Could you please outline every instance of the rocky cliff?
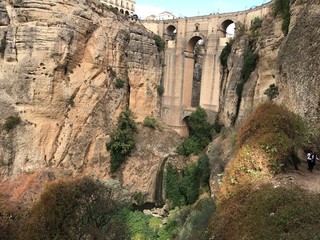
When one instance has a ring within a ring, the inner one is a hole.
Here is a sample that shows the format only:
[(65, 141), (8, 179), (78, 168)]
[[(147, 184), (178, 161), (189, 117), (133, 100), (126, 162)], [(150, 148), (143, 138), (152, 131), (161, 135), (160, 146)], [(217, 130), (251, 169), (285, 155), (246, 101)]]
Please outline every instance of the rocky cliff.
[[(159, 101), (156, 89), (161, 77), (161, 58), (151, 34), (137, 22), (113, 13), (97, 1), (81, 0), (43, 0), (39, 1), (21, 0), (5, 0), (0, 2), (0, 121), (4, 127), (7, 116), (20, 116), (21, 122), (14, 130), (6, 131), (3, 126), (0, 131), (0, 175), (2, 179), (16, 176), (22, 173), (34, 172), (44, 168), (58, 168), (73, 175), (82, 174), (91, 174), (96, 177), (109, 179), (109, 154), (104, 147), (115, 127), (118, 114), (128, 105), (136, 116), (136, 121), (140, 122), (147, 116), (158, 116)], [(156, 134), (159, 138), (147, 143), (140, 135), (150, 131), (142, 128), (136, 139), (146, 142), (134, 154), (135, 158), (143, 159), (143, 164), (130, 164), (124, 169), (125, 175), (120, 179), (124, 185), (130, 185), (132, 191), (140, 191), (146, 193), (151, 197), (157, 169), (163, 157), (168, 154), (179, 139), (175, 134)]]
[[(297, 1), (291, 1), (290, 10), (291, 13), (289, 31), (286, 37), (281, 30), (282, 20), (281, 16), (274, 17), (271, 12), (270, 15), (263, 19), (257, 40), (255, 51), (259, 56), (258, 64), (244, 85), (236, 120), (236, 124), (240, 124), (252, 111), (257, 105), (268, 100), (267, 95), (263, 93), (271, 84), (275, 84), (278, 88), (280, 94), (273, 100), (279, 104), (283, 104), (293, 111), (313, 122), (318, 122), (319, 118), (318, 114), (319, 106), (318, 100), (320, 83), (317, 79), (319, 75), (319, 63), (318, 59), (319, 45), (319, 37), (317, 24), (319, 23), (319, 1)], [(246, 42), (250, 36), (250, 28), (244, 34), (236, 38), (230, 55), (228, 61), (228, 72), (222, 76), (222, 89), (220, 97), (221, 109), (219, 116), (221, 122), (230, 127), (233, 117), (237, 111), (238, 96), (236, 92), (237, 86), (241, 79), (240, 79)]]

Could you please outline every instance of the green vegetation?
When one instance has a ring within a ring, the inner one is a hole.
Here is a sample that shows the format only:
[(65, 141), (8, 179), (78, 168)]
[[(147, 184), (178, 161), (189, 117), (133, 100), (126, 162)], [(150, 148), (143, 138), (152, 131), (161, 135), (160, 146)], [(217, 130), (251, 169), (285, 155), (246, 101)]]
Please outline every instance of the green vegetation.
[(107, 72), (108, 70), (110, 78), (114, 79), (115, 77), (116, 79), (116, 72), (112, 69), (114, 68), (108, 67)]
[(125, 225), (114, 218), (119, 210), (118, 204), (112, 198), (112, 190), (107, 188), (101, 183), (88, 178), (84, 178), (78, 180), (68, 181), (62, 181), (49, 185), (40, 198), (32, 207), (22, 226), (24, 239), (102, 239), (103, 236), (108, 236), (109, 239), (120, 239), (125, 229)]
[(215, 205), (212, 199), (210, 198), (203, 198), (199, 203), (198, 201), (188, 215), (186, 220), (183, 226), (179, 232), (179, 239), (190, 239), (205, 240), (209, 239), (209, 233), (207, 230), (210, 224), (210, 220), (215, 212)]
[(176, 239), (179, 233), (179, 231), (182, 227), (186, 220), (191, 210), (191, 206), (187, 206), (182, 208), (177, 207), (169, 212), (169, 215), (167, 223), (164, 227), (159, 230), (158, 235), (160, 240)]
[(166, 181), (166, 197), (170, 200), (173, 207), (186, 205), (190, 205), (196, 202), (202, 189), (208, 189), (210, 173), (209, 159), (208, 159), (207, 155), (204, 155), (199, 158), (197, 163), (189, 164), (184, 170), (181, 177), (179, 173), (170, 163), (167, 165), (165, 181)]
[(279, 15), (280, 15), (283, 20), (282, 25), (282, 30), (285, 36), (286, 34), (287, 36), (289, 29), (291, 15), (290, 10), (290, 0), (275, 0), (273, 4), (273, 16), (276, 17)]
[(228, 68), (227, 67), (227, 61), (232, 49), (232, 42), (227, 42), (225, 47), (223, 49), (220, 55), (220, 62), (224, 69)]
[(160, 228), (162, 224), (161, 220), (150, 215), (145, 215), (144, 213), (137, 211), (132, 211), (126, 208), (123, 208), (119, 214), (120, 218), (119, 218), (127, 227), (127, 235), (126, 239), (138, 240), (143, 239), (157, 239), (157, 233)]
[(158, 52), (162, 52), (164, 50), (165, 46), (165, 42), (160, 36), (155, 34), (153, 37), (154, 40), (156, 44), (158, 51)]
[(244, 122), (239, 128), (237, 136), (237, 149), (232, 162), (225, 170), (222, 185), (222, 191), (224, 195), (231, 194), (237, 188), (242, 185), (249, 184), (256, 184), (262, 181), (269, 181), (274, 175), (287, 168), (298, 168), (298, 161), (296, 149), (306, 149), (312, 138), (317, 139), (315, 132), (307, 123), (303, 121), (301, 117), (289, 111), (283, 106), (277, 105), (271, 102), (267, 102), (258, 106), (252, 114)]
[(213, 138), (213, 137), (216, 133), (213, 127), (213, 125), (208, 122), (207, 117), (208, 119), (207, 114), (203, 108), (199, 107), (198, 107), (196, 111), (192, 113), (188, 120), (189, 133), (189, 137), (184, 140), (178, 147), (177, 149), (180, 154), (187, 156), (193, 153), (197, 154), (201, 152), (209, 143)]
[(278, 87), (274, 84), (271, 84), (268, 89), (267, 88), (264, 92), (265, 95), (267, 95), (269, 100), (271, 101), (279, 95)]
[(117, 78), (114, 86), (115, 86), (116, 89), (120, 89), (124, 87), (125, 81), (123, 79), (119, 78)]
[(175, 239), (196, 239), (203, 240), (208, 239), (208, 233), (207, 229), (210, 224), (210, 219), (215, 211), (215, 207), (214, 203), (212, 199), (208, 197), (205, 197), (200, 200), (193, 206), (187, 206), (180, 208), (176, 207), (175, 209), (170, 211), (168, 219), (167, 224), (158, 231), (158, 239), (162, 240)]
[(111, 151), (111, 161), (110, 159), (111, 167), (111, 172), (116, 171), (125, 160), (125, 157), (129, 155), (135, 146), (134, 135), (136, 131), (136, 125), (133, 114), (128, 107), (127, 109), (120, 114), (118, 120), (118, 128), (112, 132), (110, 142), (106, 144), (107, 150)]
[(254, 31), (257, 29), (261, 28), (262, 24), (262, 19), (258, 18), (260, 17), (255, 17), (252, 21), (251, 26), (251, 30)]
[(162, 97), (165, 90), (163, 84), (161, 84), (157, 86), (157, 90), (158, 96)]
[(5, 130), (9, 131), (15, 128), (21, 121), (20, 117), (18, 116), (10, 116), (6, 118), (4, 125), (3, 125)]
[(242, 188), (236, 192), (229, 198), (222, 202), (217, 209), (217, 214), (213, 219), (210, 229), (215, 239), (226, 239), (230, 240), (245, 239), (281, 239), (285, 240), (302, 239), (320, 239), (320, 223), (319, 219), (320, 209), (320, 194), (315, 195), (297, 188), (290, 189), (282, 187), (275, 188), (271, 185), (264, 185), (257, 188), (246, 187)]
[(237, 118), (239, 112), (241, 101), (242, 96), (243, 88), (245, 84), (249, 78), (251, 74), (255, 69), (257, 65), (259, 59), (259, 55), (258, 54), (254, 52), (255, 48), (256, 41), (255, 40), (251, 40), (245, 50), (244, 57), (244, 62), (242, 67), (241, 72), (240, 82), (237, 84), (236, 91), (238, 98), (237, 107), (237, 111), (235, 115), (233, 115), (231, 121), (234, 125)]
[(158, 123), (156, 119), (152, 117), (147, 116), (144, 120), (143, 123), (144, 126), (149, 127), (155, 129), (158, 125)]

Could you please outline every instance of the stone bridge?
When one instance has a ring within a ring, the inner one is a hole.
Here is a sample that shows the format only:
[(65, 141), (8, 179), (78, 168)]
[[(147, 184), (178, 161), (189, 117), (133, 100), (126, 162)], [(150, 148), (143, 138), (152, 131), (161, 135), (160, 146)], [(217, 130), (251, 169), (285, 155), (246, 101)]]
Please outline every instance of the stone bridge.
[[(240, 24), (250, 28), (253, 19), (256, 17), (262, 18), (271, 11), (271, 2), (258, 7), (244, 11), (186, 18), (178, 18), (169, 20), (153, 21), (142, 21), (143, 25), (166, 40), (165, 59), (163, 66), (163, 85), (165, 91), (162, 98), (161, 118), (167, 125), (172, 127), (182, 135), (188, 135), (187, 122), (188, 116), (199, 106), (205, 109), (208, 114), (210, 121), (214, 122), (219, 108), (219, 95), (220, 89), (221, 69), (219, 57), (223, 48), (230, 39), (227, 35), (227, 28), (232, 22), (236, 32)], [(196, 83), (194, 79), (195, 63), (196, 55), (201, 54), (201, 80)], [(203, 46), (201, 53), (194, 50), (198, 43)]]

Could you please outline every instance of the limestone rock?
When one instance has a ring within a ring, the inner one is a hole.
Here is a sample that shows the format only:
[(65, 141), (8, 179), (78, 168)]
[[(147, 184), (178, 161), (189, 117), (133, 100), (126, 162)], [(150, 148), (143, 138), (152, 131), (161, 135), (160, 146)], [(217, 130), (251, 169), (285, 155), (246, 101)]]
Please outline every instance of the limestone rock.
[[(141, 121), (148, 115), (156, 116), (159, 111), (156, 88), (160, 81), (161, 73), (160, 57), (151, 32), (147, 31), (139, 22), (132, 22), (122, 16), (113, 14), (97, 1), (90, 0), (43, 0), (39, 1), (23, 0), (5, 0), (0, 2), (0, 122), (4, 124), (6, 117), (18, 114), (22, 121), (13, 131), (0, 130), (0, 160), (1, 178), (13, 177), (25, 172), (34, 172), (44, 167), (67, 169), (75, 174), (89, 174), (101, 178), (109, 178), (109, 154), (105, 148), (108, 137), (114, 128), (118, 115), (128, 103), (137, 117), (136, 121)], [(147, 166), (144, 178), (153, 178), (154, 171), (147, 171), (157, 166)], [(115, 84), (120, 78), (124, 83), (123, 88), (117, 88)], [(147, 192), (151, 187), (147, 183), (139, 190)], [(151, 158), (159, 159), (156, 153)], [(124, 182), (131, 180), (124, 178)]]

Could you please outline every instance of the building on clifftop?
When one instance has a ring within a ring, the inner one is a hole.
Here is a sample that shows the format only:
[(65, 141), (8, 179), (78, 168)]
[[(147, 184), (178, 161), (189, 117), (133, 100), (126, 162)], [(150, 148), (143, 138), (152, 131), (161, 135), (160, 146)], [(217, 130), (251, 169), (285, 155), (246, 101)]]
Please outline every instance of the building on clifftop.
[(123, 14), (127, 15), (131, 14), (135, 12), (135, 8), (136, 0), (100, 0), (101, 3), (114, 7), (118, 11)]

